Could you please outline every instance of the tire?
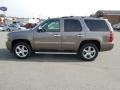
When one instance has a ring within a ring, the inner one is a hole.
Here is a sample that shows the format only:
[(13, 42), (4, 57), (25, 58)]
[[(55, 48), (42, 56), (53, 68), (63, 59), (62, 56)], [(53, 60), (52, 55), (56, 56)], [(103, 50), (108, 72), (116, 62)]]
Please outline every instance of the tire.
[(79, 50), (78, 55), (82, 60), (87, 61), (91, 61), (95, 60), (98, 55), (98, 51), (99, 53), (97, 46), (95, 44), (91, 43), (87, 43), (83, 45), (82, 45)]
[(20, 43), (16, 43), (13, 48), (13, 52), (16, 57), (20, 59), (25, 59), (29, 57), (30, 55), (31, 57), (32, 51), (32, 50), (29, 44), (22, 42), (18, 42)]
[(11, 31), (8, 27), (7, 31), (10, 32)]

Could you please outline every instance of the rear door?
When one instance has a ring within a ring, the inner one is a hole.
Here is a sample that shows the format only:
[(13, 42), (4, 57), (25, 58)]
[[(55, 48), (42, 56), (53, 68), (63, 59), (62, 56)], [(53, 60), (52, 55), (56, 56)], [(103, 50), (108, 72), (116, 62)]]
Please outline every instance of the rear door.
[(62, 40), (62, 49), (67, 50), (78, 50), (81, 40), (83, 39), (85, 35), (84, 34), (83, 26), (81, 24), (80, 20), (76, 19), (64, 19), (63, 21), (63, 25), (64, 29), (63, 27)]

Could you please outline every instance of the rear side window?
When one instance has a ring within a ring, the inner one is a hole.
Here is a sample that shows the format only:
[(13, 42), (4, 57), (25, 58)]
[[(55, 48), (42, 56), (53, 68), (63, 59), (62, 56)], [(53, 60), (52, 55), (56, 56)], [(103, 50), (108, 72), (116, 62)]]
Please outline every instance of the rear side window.
[(66, 19), (65, 21), (64, 19), (64, 31), (67, 32), (80, 32), (82, 29), (80, 22), (77, 20), (70, 19)]
[(86, 25), (87, 25), (91, 32), (92, 31), (108, 31), (109, 29), (109, 28), (105, 20), (85, 20)]

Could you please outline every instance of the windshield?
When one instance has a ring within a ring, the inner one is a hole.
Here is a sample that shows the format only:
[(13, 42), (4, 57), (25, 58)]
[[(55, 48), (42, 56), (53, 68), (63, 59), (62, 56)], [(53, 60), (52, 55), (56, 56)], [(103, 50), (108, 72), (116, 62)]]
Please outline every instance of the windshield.
[(39, 26), (43, 27), (43, 25), (50, 19), (48, 19), (42, 22), (37, 23), (37, 25), (33, 28), (31, 29), (33, 30)]

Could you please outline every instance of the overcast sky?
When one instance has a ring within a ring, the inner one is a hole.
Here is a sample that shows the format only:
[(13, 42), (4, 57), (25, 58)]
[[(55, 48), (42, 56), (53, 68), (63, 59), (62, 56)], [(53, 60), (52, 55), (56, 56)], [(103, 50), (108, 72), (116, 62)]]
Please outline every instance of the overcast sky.
[[(73, 16), (87, 16), (91, 14), (96, 12), (98, 10), (120, 10), (120, 1), (118, 0), (0, 0), (0, 6), (6, 6), (8, 9), (7, 13), (6, 11), (7, 16), (11, 16), (26, 17), (38, 17), (45, 18), (50, 17)], [(2, 13), (1, 11), (0, 13)]]

